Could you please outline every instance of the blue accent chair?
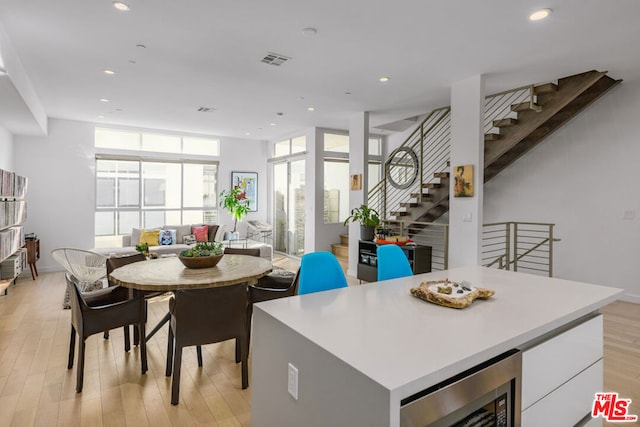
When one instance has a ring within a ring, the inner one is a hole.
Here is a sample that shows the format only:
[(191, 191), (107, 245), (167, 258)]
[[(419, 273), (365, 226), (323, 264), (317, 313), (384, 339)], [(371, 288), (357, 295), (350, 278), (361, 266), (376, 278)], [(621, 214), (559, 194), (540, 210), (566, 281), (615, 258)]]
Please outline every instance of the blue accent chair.
[(342, 269), (336, 257), (331, 252), (316, 252), (303, 255), (301, 261), (298, 293), (299, 295), (345, 287), (347, 287), (347, 281)]
[(412, 276), (413, 274), (410, 264), (403, 250), (399, 246), (392, 244), (377, 247), (377, 280), (379, 281), (393, 279), (403, 277)]

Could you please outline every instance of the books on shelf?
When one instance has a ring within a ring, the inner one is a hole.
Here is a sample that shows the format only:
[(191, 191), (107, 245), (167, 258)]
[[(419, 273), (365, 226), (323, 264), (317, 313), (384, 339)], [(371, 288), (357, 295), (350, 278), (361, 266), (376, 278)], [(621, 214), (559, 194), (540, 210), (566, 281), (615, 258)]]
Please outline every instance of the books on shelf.
[(26, 194), (28, 182), (28, 179), (11, 172), (0, 169), (0, 198), (24, 198)]
[(12, 267), (18, 258), (20, 265), (24, 256), (22, 249), (24, 242), (24, 233), (22, 225), (26, 220), (27, 216), (27, 206), (24, 198), (26, 194), (28, 181), (26, 177), (20, 176), (12, 172), (0, 169), (0, 274), (4, 278), (12, 278), (21, 272)]

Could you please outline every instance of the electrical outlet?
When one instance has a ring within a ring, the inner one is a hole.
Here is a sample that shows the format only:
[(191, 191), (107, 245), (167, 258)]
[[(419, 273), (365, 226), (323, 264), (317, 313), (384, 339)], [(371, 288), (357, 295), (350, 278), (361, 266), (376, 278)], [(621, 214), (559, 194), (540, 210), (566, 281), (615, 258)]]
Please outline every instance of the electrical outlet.
[(294, 399), (298, 400), (298, 369), (290, 363), (288, 365), (288, 392)]

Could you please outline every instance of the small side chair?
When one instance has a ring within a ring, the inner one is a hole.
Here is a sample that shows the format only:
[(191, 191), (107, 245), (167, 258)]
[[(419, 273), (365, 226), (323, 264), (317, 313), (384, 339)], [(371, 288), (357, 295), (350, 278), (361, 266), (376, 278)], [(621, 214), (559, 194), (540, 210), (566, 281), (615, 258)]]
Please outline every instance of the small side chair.
[(378, 246), (377, 251), (377, 280), (380, 281), (404, 277), (412, 276), (413, 274), (410, 264), (403, 250), (399, 246), (392, 244)]
[[(127, 327), (128, 332), (128, 325), (134, 325), (138, 327), (140, 336), (145, 337), (146, 310), (145, 302), (142, 297), (130, 299), (128, 289), (117, 286), (84, 293), (80, 292), (80, 283), (74, 276), (67, 272), (65, 276), (70, 296), (71, 312), (71, 330), (68, 365), (68, 369), (73, 368), (76, 333), (79, 337), (78, 350), (78, 359), (76, 392), (81, 393), (83, 386), (83, 381), (86, 339), (91, 335), (120, 327)], [(147, 369), (146, 341), (141, 339), (140, 346), (141, 370), (142, 374), (146, 373)], [(125, 350), (129, 351), (128, 340), (125, 340)]]
[(301, 260), (300, 273), (298, 292), (299, 295), (346, 287), (348, 286), (346, 278), (342, 269), (335, 255), (329, 252), (314, 252), (303, 255)]

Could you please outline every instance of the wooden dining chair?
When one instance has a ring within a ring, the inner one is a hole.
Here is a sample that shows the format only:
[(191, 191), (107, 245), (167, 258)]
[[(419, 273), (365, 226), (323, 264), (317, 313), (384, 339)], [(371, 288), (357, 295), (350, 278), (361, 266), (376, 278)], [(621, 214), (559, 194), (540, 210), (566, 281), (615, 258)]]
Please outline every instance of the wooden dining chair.
[[(140, 252), (136, 254), (117, 257), (111, 257), (107, 259), (106, 268), (109, 286), (118, 286), (109, 277), (114, 270), (123, 266), (136, 262), (146, 261), (146, 256)], [(136, 290), (135, 293), (142, 296), (146, 300), (163, 295), (166, 292), (150, 291), (144, 291)], [(168, 322), (171, 314), (167, 313), (148, 335), (147, 339), (155, 334), (164, 324)], [(138, 330), (134, 328), (134, 345), (138, 345), (140, 340), (139, 337)], [(128, 326), (125, 329), (125, 339), (129, 341), (129, 331)], [(105, 332), (105, 338), (108, 338), (108, 332)]]
[[(253, 304), (265, 301), (292, 296), (296, 294), (299, 282), (299, 277), (300, 269), (292, 276), (274, 272), (260, 278), (257, 284), (248, 286), (247, 328), (247, 335), (250, 346), (251, 327)], [(260, 249), (254, 248), (245, 249), (241, 248), (225, 248), (225, 254), (236, 254), (260, 257)], [(238, 346), (236, 346), (236, 353), (238, 354)]]
[[(245, 282), (234, 285), (222, 286), (213, 288), (180, 290), (175, 291), (175, 297), (170, 298), (169, 309), (171, 317), (169, 330), (166, 365), (166, 376), (172, 376), (171, 404), (177, 405), (179, 401), (179, 394), (182, 352), (184, 347), (195, 345), (199, 346), (234, 339), (236, 340), (236, 363), (241, 362), (242, 380), (242, 389), (248, 388), (248, 341), (246, 319), (247, 301), (247, 291)], [(203, 366), (201, 349), (198, 353), (198, 366)]]
[[(120, 327), (131, 325), (137, 326), (141, 337), (145, 335), (146, 311), (143, 297), (130, 298), (128, 289), (121, 287), (110, 287), (84, 293), (80, 292), (80, 283), (74, 276), (67, 272), (65, 276), (70, 296), (71, 310), (71, 330), (68, 365), (68, 369), (73, 368), (76, 332), (79, 336), (76, 392), (81, 393), (83, 386), (83, 381), (86, 339), (91, 335)], [(141, 340), (140, 347), (141, 369), (142, 374), (146, 373), (147, 367), (146, 342)], [(125, 350), (129, 352), (128, 340), (125, 340)]]

